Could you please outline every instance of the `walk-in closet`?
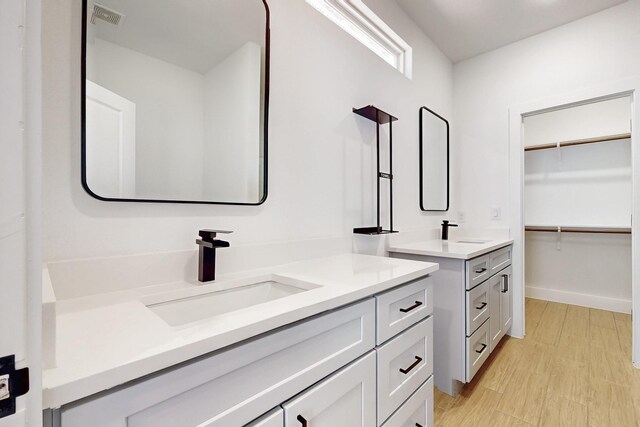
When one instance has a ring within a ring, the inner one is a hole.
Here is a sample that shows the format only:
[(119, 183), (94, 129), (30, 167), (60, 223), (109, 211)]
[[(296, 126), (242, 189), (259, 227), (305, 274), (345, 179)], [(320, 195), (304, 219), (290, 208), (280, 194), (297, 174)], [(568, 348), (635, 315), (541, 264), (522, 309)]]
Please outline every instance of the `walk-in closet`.
[[(542, 341), (552, 345), (571, 338), (562, 329), (566, 317), (571, 315), (562, 304), (535, 304), (540, 300), (588, 308), (590, 322), (585, 323), (586, 330), (575, 329), (570, 335), (586, 335), (592, 340), (602, 324), (589, 328), (602, 319), (613, 328), (604, 337), (606, 344), (631, 355), (630, 333), (632, 298), (632, 252), (631, 235), (632, 213), (631, 99), (627, 97), (614, 97), (609, 99), (561, 108), (526, 117), (524, 121), (524, 204), (525, 240), (526, 333), (538, 336)], [(536, 313), (537, 307), (544, 307), (545, 313)]]

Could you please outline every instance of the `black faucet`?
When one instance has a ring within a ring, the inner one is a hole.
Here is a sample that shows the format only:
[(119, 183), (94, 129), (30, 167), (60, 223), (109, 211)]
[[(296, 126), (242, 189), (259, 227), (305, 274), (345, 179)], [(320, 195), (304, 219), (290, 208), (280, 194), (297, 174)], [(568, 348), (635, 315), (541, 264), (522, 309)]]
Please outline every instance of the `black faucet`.
[(198, 279), (201, 282), (207, 282), (215, 280), (216, 254), (216, 248), (230, 247), (229, 242), (215, 239), (217, 233), (229, 234), (233, 231), (204, 229), (199, 231), (199, 236), (202, 238), (195, 241), (199, 246), (199, 256)]
[(450, 224), (450, 221), (446, 220), (443, 220), (442, 225), (442, 237), (441, 235), (442, 240), (448, 240), (449, 228), (450, 227), (458, 227), (458, 225), (454, 224)]

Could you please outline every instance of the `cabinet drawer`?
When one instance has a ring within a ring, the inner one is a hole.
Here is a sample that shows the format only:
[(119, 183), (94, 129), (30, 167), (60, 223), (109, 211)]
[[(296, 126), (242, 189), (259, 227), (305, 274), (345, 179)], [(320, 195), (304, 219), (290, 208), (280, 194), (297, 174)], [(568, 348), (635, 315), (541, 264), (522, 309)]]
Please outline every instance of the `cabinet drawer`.
[(409, 284), (378, 295), (376, 297), (377, 325), (377, 335), (376, 340), (377, 344), (381, 344), (404, 330), (414, 324), (427, 317), (433, 313), (433, 286), (431, 277), (425, 277)]
[(466, 337), (466, 382), (472, 382), (471, 381), (479, 369), (489, 356), (490, 352), (490, 334), (489, 321), (487, 321), (470, 337)]
[(371, 299), (286, 327), (175, 368), (123, 387), (118, 390), (61, 409), (62, 425), (66, 427), (106, 427), (126, 425), (130, 427), (165, 427), (184, 426), (217, 427), (240, 426), (250, 422), (373, 348), (375, 341), (375, 302)]
[(414, 427), (418, 426), (425, 427), (434, 427), (433, 415), (434, 395), (433, 375), (400, 407), (382, 427)]
[(382, 424), (403, 402), (417, 390), (419, 386), (433, 374), (433, 317), (429, 317), (401, 334), (377, 349), (378, 409), (378, 425)]
[(284, 412), (282, 408), (278, 407), (256, 420), (246, 425), (245, 427), (284, 427)]
[(480, 285), (466, 292), (466, 336), (470, 336), (490, 317), (490, 304), (489, 283), (492, 281), (490, 280), (484, 282)]
[(484, 281), (490, 277), (490, 268), (489, 255), (485, 255), (483, 256), (466, 261), (466, 289), (468, 290), (473, 288)]
[(375, 426), (375, 410), (376, 406), (375, 383), (375, 352), (372, 351), (361, 359), (342, 369), (298, 396), (283, 405), (285, 413), (285, 427), (298, 427), (302, 426), (325, 427), (343, 426), (356, 427), (370, 427)]
[(512, 261), (512, 246), (507, 246), (507, 247), (500, 249), (490, 253), (489, 255), (490, 275), (493, 275), (497, 273), (510, 265)]

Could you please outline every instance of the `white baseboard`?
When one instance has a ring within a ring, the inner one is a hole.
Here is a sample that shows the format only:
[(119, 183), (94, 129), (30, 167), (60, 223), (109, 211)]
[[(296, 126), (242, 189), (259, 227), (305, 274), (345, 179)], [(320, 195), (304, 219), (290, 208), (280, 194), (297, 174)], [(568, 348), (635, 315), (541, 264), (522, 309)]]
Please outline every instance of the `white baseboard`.
[(526, 297), (543, 300), (599, 309), (630, 314), (632, 307), (632, 301), (628, 300), (618, 299), (600, 296), (576, 293), (544, 288), (532, 287), (526, 286), (525, 291)]

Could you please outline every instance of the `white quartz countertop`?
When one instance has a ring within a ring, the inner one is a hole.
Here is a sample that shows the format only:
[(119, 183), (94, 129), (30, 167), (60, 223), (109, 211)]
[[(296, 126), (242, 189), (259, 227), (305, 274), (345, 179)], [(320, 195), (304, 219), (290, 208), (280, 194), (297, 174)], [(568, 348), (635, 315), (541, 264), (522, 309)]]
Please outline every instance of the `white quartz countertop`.
[[(438, 264), (354, 254), (342, 254), (219, 277), (215, 282), (198, 286), (182, 282), (66, 300), (57, 302), (56, 367), (43, 371), (43, 395), (45, 408), (55, 408), (152, 373), (331, 309), (348, 304), (432, 273), (438, 269)], [(283, 298), (241, 309), (173, 328), (144, 305), (163, 298), (167, 300), (192, 296), (194, 292), (201, 293), (223, 289), (236, 281), (256, 277), (268, 278), (274, 275), (319, 286), (313, 289)]]
[(492, 251), (512, 244), (514, 240), (506, 239), (484, 239), (461, 238), (454, 240), (428, 240), (403, 244), (392, 245), (388, 250), (393, 253), (400, 253), (467, 260), (477, 257)]

